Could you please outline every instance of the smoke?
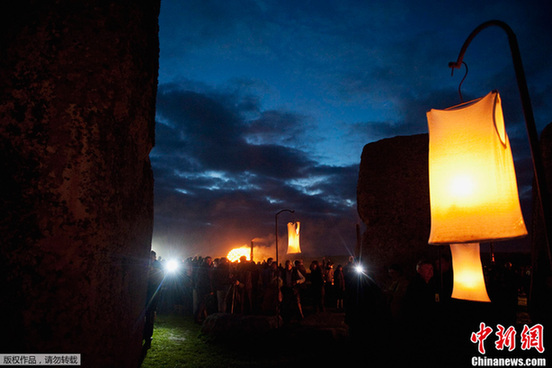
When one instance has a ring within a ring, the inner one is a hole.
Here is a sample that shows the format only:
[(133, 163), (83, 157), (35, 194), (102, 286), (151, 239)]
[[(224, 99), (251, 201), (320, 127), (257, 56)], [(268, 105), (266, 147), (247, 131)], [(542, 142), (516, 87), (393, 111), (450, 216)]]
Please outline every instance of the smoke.
[(257, 243), (261, 243), (268, 244), (272, 241), (273, 243), (274, 239), (274, 236), (271, 237), (273, 239), (269, 239), (270, 237), (271, 236), (266, 236), (268, 237), (257, 237), (253, 239), (252, 238), (252, 242)]
[(263, 237), (257, 237), (252, 240), (253, 246), (253, 258), (255, 262), (259, 262), (265, 260), (269, 258), (275, 258), (275, 238), (273, 234), (270, 234)]

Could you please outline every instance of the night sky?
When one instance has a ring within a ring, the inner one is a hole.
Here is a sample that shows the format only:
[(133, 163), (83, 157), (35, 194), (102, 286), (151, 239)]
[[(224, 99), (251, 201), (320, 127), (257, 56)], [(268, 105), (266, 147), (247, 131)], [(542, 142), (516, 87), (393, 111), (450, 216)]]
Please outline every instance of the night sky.
[[(372, 1), (234, 0), (230, 1), (162, 0), (160, 19), (160, 61), (156, 124), (156, 143), (151, 155), (155, 181), (155, 209), (153, 247), (162, 257), (204, 255), (219, 256), (254, 239), (261, 248), (274, 244), (274, 215), (281, 209), (295, 209), (295, 214), (284, 212), (278, 216), (281, 246), (287, 243), (285, 223), (292, 220), (301, 221), (301, 250), (317, 256), (352, 254), (356, 241), (355, 224), (362, 224), (356, 210), (356, 189), (361, 153), (365, 144), (399, 135), (427, 133), (426, 111), (432, 108), (445, 108), (459, 103), (458, 86), (465, 69), (456, 70), (453, 78), (447, 62), (456, 60), (463, 42), (474, 28), (487, 20), (498, 19), (507, 22), (518, 37), (539, 133), (552, 119), (552, 4), (549, 0), (452, 1), (402, 0)], [(507, 130), (512, 144), (524, 212), (528, 218), (532, 176), (529, 151), (516, 81), (506, 34), (496, 26), (480, 32), (463, 58), (470, 70), (462, 89), (464, 100), (478, 98), (497, 88), (502, 95)]]

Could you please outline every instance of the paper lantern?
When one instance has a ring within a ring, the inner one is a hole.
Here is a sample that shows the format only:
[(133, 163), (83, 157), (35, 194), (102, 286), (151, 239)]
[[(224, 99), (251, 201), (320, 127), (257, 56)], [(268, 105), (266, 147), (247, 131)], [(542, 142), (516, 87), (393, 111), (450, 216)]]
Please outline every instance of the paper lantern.
[[(460, 274), (466, 275), (464, 259), (470, 259), (478, 264), (479, 274), (471, 279), (483, 279), (479, 254), (479, 242), (502, 240), (525, 236), (527, 233), (520, 207), (515, 173), (509, 140), (505, 129), (500, 97), (497, 91), (493, 91), (484, 97), (467, 103), (444, 110), (432, 110), (427, 113), (429, 132), (429, 178), (431, 219), (430, 244), (451, 244), (472, 243), (462, 247), (451, 246), (454, 250), (453, 257), (454, 287), (453, 295), (465, 295), (460, 293)], [(468, 300), (490, 301), (486, 295), (469, 292), (470, 295), (481, 295), (475, 299)], [(477, 255), (477, 262), (473, 256), (474, 251)]]
[(429, 128), (429, 163), (431, 222), (430, 244), (464, 243), (508, 239), (523, 236), (527, 234), (520, 207), (515, 173), (509, 140), (505, 130), (499, 93), (495, 91), (482, 98), (445, 110), (432, 110), (427, 113)]
[(480, 256), (480, 247), (479, 243), (468, 243), (464, 244), (451, 244), (451, 249), (453, 273), (453, 289), (451, 297), (458, 299), (487, 302), (491, 301), (487, 294)]
[(287, 224), (288, 230), (288, 245), (287, 254), (297, 253), (301, 253), (300, 246), (300, 222), (290, 222)]

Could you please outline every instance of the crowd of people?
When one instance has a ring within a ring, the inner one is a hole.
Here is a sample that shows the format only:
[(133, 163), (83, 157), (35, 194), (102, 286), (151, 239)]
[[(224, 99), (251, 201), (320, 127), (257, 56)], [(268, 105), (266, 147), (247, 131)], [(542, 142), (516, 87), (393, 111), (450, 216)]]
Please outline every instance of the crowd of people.
[[(399, 265), (388, 266), (388, 281), (386, 285), (377, 285), (359, 266), (352, 257), (345, 265), (335, 264), (329, 259), (313, 260), (307, 267), (302, 259), (288, 260), (278, 266), (271, 258), (259, 263), (248, 261), (243, 256), (238, 262), (230, 262), (227, 258), (195, 257), (182, 260), (174, 273), (164, 270), (167, 261), (158, 259), (153, 251), (150, 265), (145, 335), (146, 343), (150, 340), (153, 329), (153, 317), (155, 309), (165, 312), (180, 312), (193, 316), (199, 324), (211, 313), (226, 313), (280, 315), (285, 323), (303, 319), (305, 315), (304, 307), (308, 306), (309, 313), (323, 312), (327, 308), (344, 312), (351, 337), (360, 336), (376, 347), (386, 340), (412, 347), (416, 351), (428, 351), (433, 343), (438, 345), (443, 342), (435, 339), (452, 323), (461, 324), (451, 308), (452, 272), (449, 259), (441, 258), (438, 262), (420, 261), (416, 266), (415, 276), (407, 278)], [(500, 309), (515, 323), (515, 310), (517, 302), (517, 289), (510, 287), (507, 291), (504, 285), (517, 285), (511, 280), (505, 280), (513, 275), (506, 267), (488, 276), (498, 278), (489, 284), (489, 293), (495, 301), (503, 298)], [(507, 305), (512, 309), (503, 309)]]
[(150, 348), (156, 310), (164, 313), (177, 312), (194, 316), (196, 323), (202, 323), (210, 313), (226, 313), (280, 315), (285, 323), (304, 318), (303, 306), (308, 305), (314, 313), (323, 312), (328, 306), (342, 311), (348, 303), (344, 303), (347, 277), (353, 275), (354, 262), (352, 256), (346, 265), (335, 265), (324, 257), (321, 262), (313, 260), (307, 269), (302, 259), (286, 260), (283, 265), (278, 265), (271, 257), (259, 263), (247, 261), (246, 257), (241, 257), (239, 261), (233, 263), (224, 257), (218, 258), (195, 256), (181, 261), (170, 269), (168, 261), (158, 257), (152, 250), (148, 270), (148, 283), (147, 300), (145, 309), (144, 348)]
[(166, 260), (161, 259), (153, 261), (150, 269), (153, 276), (150, 294), (160, 281), (157, 270), (165, 272), (162, 286), (159, 291), (159, 301), (156, 307), (166, 312), (177, 311), (193, 315), (199, 324), (210, 314), (215, 312), (224, 313), (257, 314), (275, 315), (278, 311), (285, 321), (304, 318), (303, 307), (306, 303), (316, 312), (322, 312), (327, 307), (344, 308), (345, 274), (352, 264), (352, 260), (347, 265), (335, 265), (325, 258), (321, 261), (315, 260), (306, 267), (302, 259), (286, 260), (283, 265), (278, 265), (270, 258), (258, 263), (249, 261), (243, 256), (239, 261), (233, 262), (224, 257), (214, 258), (207, 256), (188, 258), (180, 262), (176, 271), (170, 274), (165, 269)]

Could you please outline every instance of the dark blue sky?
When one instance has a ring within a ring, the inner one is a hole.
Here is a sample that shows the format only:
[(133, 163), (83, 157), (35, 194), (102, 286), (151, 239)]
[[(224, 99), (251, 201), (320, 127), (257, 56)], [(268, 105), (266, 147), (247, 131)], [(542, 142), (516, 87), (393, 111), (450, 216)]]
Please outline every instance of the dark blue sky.
[[(457, 91), (463, 70), (451, 77), (447, 62), (455, 60), (465, 39), (476, 26), (492, 18), (508, 22), (518, 37), (539, 132), (552, 118), (552, 18), (551, 1), (414, 1), (402, 0), (376, 1), (252, 1), (162, 0), (160, 18), (160, 62), (157, 110), (156, 145), (151, 154), (155, 178), (155, 222), (153, 246), (162, 256), (224, 255), (233, 247), (249, 244), (254, 237), (266, 247), (274, 242), (274, 214), (283, 208), (296, 209), (296, 214), (283, 213), (279, 216), (281, 245), (285, 246), (286, 221), (301, 220), (302, 250), (318, 255), (346, 254), (356, 246), (355, 224), (361, 223), (356, 211), (356, 183), (363, 145), (388, 137), (428, 132), (425, 112), (431, 108), (443, 108), (460, 103)], [(529, 198), (531, 180), (530, 159), (517, 88), (506, 35), (498, 28), (487, 28), (473, 41), (465, 56), (470, 71), (462, 89), (465, 100), (480, 97), (497, 88), (503, 98), (506, 126), (513, 146), (522, 200)]]

